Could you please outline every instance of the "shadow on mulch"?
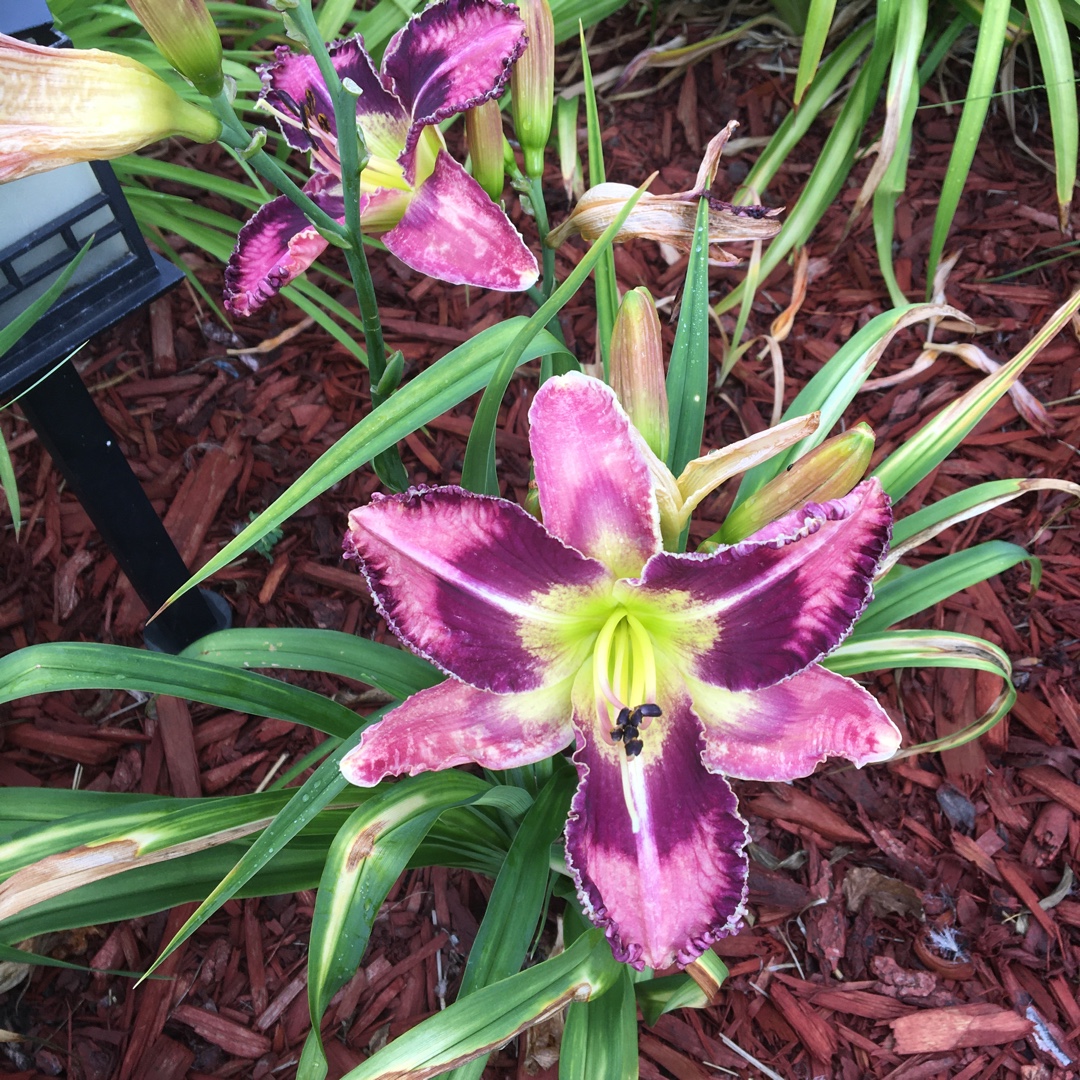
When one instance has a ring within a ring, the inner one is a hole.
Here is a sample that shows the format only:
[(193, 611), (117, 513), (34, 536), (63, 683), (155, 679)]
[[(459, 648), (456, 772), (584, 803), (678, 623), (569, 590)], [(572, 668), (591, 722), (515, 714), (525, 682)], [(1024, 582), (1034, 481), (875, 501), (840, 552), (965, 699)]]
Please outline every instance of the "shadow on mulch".
[[(1080, 1033), (1080, 902), (1058, 888), (1080, 860), (1080, 713), (1076, 681), (1080, 636), (1077, 518), (1053, 492), (1028, 496), (945, 533), (915, 552), (915, 562), (995, 538), (1026, 545), (1044, 564), (1039, 589), (1018, 569), (956, 595), (915, 624), (985, 636), (1010, 653), (1020, 696), (1010, 717), (973, 745), (858, 771), (829, 765), (796, 785), (735, 784), (754, 838), (750, 926), (716, 946), (732, 973), (712, 1008), (669, 1015), (640, 1033), (642, 1077), (763, 1076), (740, 1051), (786, 1078), (1073, 1077)], [(86, 349), (82, 373), (189, 565), (201, 565), (369, 409), (366, 377), (351, 357), (282, 302), (230, 332), (212, 323), (182, 288)], [(0, 1047), (9, 1074), (109, 1079), (290, 1076), (309, 1024), (305, 987), (306, 942), (315, 894), (231, 901), (164, 964), (169, 978), (134, 987), (126, 978), (42, 968), (0, 998), (0, 1025), (24, 1037)], [(168, 699), (144, 704), (125, 694), (81, 692), (18, 700), (0, 710), (0, 783), (193, 796), (250, 792), (311, 749), (320, 736), (287, 724)], [(16, 409), (2, 419), (24, 498), (25, 527), (1, 536), (0, 651), (61, 639), (139, 644), (143, 610)], [(980, 325), (974, 340), (1001, 361), (1011, 356), (1078, 283), (1075, 261), (1023, 271), (1064, 237), (1057, 231), (1052, 177), (1018, 150), (999, 118), (981, 143), (949, 248), (961, 250), (946, 296)], [(388, 897), (362, 967), (330, 1005), (325, 1029), (334, 1077), (451, 1000), (491, 883), (468, 873), (433, 869), (407, 872)], [(239, 626), (317, 626), (388, 638), (360, 575), (339, 560), (346, 514), (379, 487), (365, 468), (292, 517), (267, 558), (252, 552), (212, 578)], [(659, 166), (655, 191), (687, 189), (697, 168), (701, 143), (733, 116), (744, 122), (743, 135), (768, 136), (786, 108), (791, 81), (717, 55), (662, 92), (604, 108), (608, 176), (635, 184)], [(1060, 335), (1030, 367), (1023, 381), (1049, 408), (1053, 431), (1034, 433), (1005, 399), (898, 509), (905, 514), (976, 482), (1020, 475), (1080, 479), (1080, 353), (1075, 336)], [(785, 402), (856, 329), (889, 306), (866, 214), (840, 244), (858, 184), (849, 184), (814, 236), (814, 277), (791, 338), (783, 345)], [(378, 255), (373, 264), (390, 347), (401, 349), (413, 373), (483, 327), (527, 308), (523, 299), (440, 285)], [(1001, 690), (986, 673), (925, 670), (881, 673), (869, 685), (914, 744), (970, 723)], [(908, 191), (897, 212), (897, 274), (912, 298), (919, 296), (935, 203), (958, 119), (929, 107), (919, 111)], [(857, 399), (848, 421), (871, 423), (881, 458), (980, 376), (946, 355), (926, 372)], [(50, 936), (36, 948), (98, 968), (144, 969), (193, 908), (187, 901), (157, 916)], [(772, 366), (751, 351), (710, 403), (705, 444), (717, 446), (767, 426), (773, 402)], [(406, 439), (402, 452), (414, 483), (457, 483), (474, 402)], [(529, 483), (526, 415), (536, 373), (515, 380), (500, 419), (499, 451), (505, 495), (521, 500)], [(638, 242), (616, 250), (620, 286), (648, 285), (659, 298), (678, 293), (686, 260), (667, 264), (654, 244)], [(820, 124), (778, 178), (772, 198), (791, 207), (827, 133)], [(485, 1077), (558, 1074), (519, 1039), (494, 1056)], [(790, 302), (791, 270), (784, 266), (758, 291), (750, 326), (758, 334)], [(567, 340), (584, 361), (593, 351), (591, 298), (586, 289), (562, 314)], [(302, 683), (364, 712), (374, 701), (363, 685), (311, 674)], [(902, 373), (920, 352), (919, 327), (890, 346), (878, 374)], [(702, 507), (694, 537), (713, 532), (731, 495), (720, 494)], [(744, 176), (753, 150), (722, 161), (720, 194)], [(717, 296), (738, 283), (740, 271), (713, 271)], [(209, 289), (220, 289), (220, 270), (192, 256)], [(573, 245), (559, 252), (561, 277), (582, 251)], [(1049, 157), (1047, 123), (1030, 140)], [(599, 46), (593, 58), (598, 71), (616, 61)]]

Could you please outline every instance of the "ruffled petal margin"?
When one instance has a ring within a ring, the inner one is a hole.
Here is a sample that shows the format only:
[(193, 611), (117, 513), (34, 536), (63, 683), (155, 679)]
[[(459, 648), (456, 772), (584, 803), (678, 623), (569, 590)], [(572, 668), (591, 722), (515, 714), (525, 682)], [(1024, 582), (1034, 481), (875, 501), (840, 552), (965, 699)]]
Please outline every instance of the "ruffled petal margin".
[(380, 237), (387, 248), (405, 264), (424, 274), (452, 284), (463, 284), (500, 291), (521, 291), (533, 285), (540, 274), (536, 259), (503, 211), (488, 196), (470, 175), (444, 151), (439, 151), (432, 174), (417, 187), (399, 224)]
[(900, 747), (901, 733), (877, 701), (853, 680), (814, 665), (783, 682), (758, 691), (734, 693), (691, 681), (694, 709), (703, 722), (705, 733), (704, 765), (710, 770), (743, 779), (766, 781), (785, 781), (808, 775), (827, 757), (845, 757), (859, 766), (889, 759)]
[(873, 576), (887, 547), (892, 519), (889, 500), (876, 479), (861, 484), (845, 497), (822, 504), (811, 503), (777, 520), (742, 542), (706, 556), (660, 553), (646, 565), (640, 583), (620, 583), (630, 602), (646, 604), (656, 612), (654, 636), (661, 637), (659, 624), (663, 622), (663, 649), (670, 662), (687, 676), (730, 691), (757, 690), (783, 680), (822, 658), (845, 638), (871, 598)]
[(502, 694), (536, 690), (572, 676), (584, 663), (607, 610), (612, 579), (603, 566), (564, 546), (516, 504), (450, 487), (411, 490), (391, 497), (375, 495), (370, 503), (351, 512), (345, 542), (346, 556), (357, 556), (378, 606), (393, 631), (416, 651), (456, 677), (483, 689)]
[(538, 392), (530, 409), (530, 441), (544, 523), (551, 533), (588, 556), (605, 563), (617, 577), (635, 577), (648, 559), (661, 549), (659, 511), (644, 444), (610, 388), (601, 381), (577, 372), (547, 380)]
[(410, 775), (471, 763), (494, 769), (514, 768), (539, 761), (560, 752), (574, 738), (570, 718), (570, 680), (544, 690), (522, 694), (499, 695), (483, 691), (450, 678), (442, 683), (414, 694), (365, 732), (360, 743), (341, 762), (342, 773), (351, 783), (364, 787), (374, 786), (387, 776)]
[[(309, 268), (328, 246), (327, 242), (294, 204), (286, 196), (280, 196), (262, 206), (239, 232), (236, 247), (225, 268), (223, 296), (225, 307), (232, 315), (249, 316), (284, 287)], [(319, 174), (304, 189), (318, 205), (337, 220), (344, 221), (341, 194), (335, 190), (323, 192), (319, 187), (334, 182), (331, 178)]]
[(486, 0), (447, 0), (434, 4), (410, 20), (392, 39), (384, 54), (382, 69), (384, 80), (412, 117), (412, 125), (405, 144), (406, 153), (412, 149), (421, 129), (500, 95), (509, 78), (511, 67), (526, 47), (525, 25), (514, 6)]
[(663, 716), (642, 733), (645, 749), (640, 756), (628, 760), (621, 744), (605, 739), (597, 723), (595, 701), (591, 700), (591, 672), (587, 667), (575, 685), (573, 714), (578, 746), (574, 755), (580, 778), (566, 829), (566, 857), (587, 916), (604, 928), (617, 961), (658, 969), (690, 963), (717, 939), (737, 931), (745, 906), (748, 865), (743, 850), (749, 837), (732, 792), (724, 778), (706, 771), (702, 763), (701, 727), (684, 689), (665, 696)]

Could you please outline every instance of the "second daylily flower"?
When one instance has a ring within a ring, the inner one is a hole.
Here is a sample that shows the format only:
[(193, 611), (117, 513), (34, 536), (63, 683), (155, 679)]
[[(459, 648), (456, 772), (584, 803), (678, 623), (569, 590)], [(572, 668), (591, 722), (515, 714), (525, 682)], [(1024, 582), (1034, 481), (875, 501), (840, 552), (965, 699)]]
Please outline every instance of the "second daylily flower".
[(616, 957), (637, 967), (688, 964), (716, 939), (737, 929), (747, 896), (746, 827), (724, 775), (772, 782), (806, 775), (829, 754), (862, 764), (892, 756), (900, 733), (874, 699), (858, 685), (817, 665), (845, 637), (869, 600), (873, 575), (888, 544), (891, 520), (888, 498), (874, 479), (836, 500), (790, 512), (746, 540), (706, 556), (665, 552), (650, 452), (607, 385), (577, 373), (545, 382), (532, 405), (530, 435), (543, 525), (515, 504), (446, 486), (375, 499), (351, 514), (345, 553), (357, 558), (388, 625), (410, 646), (452, 677), (413, 696), (371, 728), (341, 765), (346, 778), (359, 785), (470, 762), (498, 770), (537, 762), (574, 743), (579, 780), (566, 831), (566, 854), (584, 909), (607, 933)]
[[(359, 89), (356, 115), (370, 156), (361, 176), (361, 219), (365, 232), (379, 235), (388, 249), (410, 267), (445, 281), (507, 291), (526, 289), (539, 277), (536, 260), (502, 210), (447, 152), (437, 122), (499, 96), (525, 43), (523, 24), (514, 7), (488, 0), (444, 0), (413, 18), (390, 42), (377, 72), (359, 37), (335, 43), (329, 50), (335, 70)], [(313, 175), (303, 190), (334, 219), (344, 221), (340, 165), (333, 112), (328, 92), (313, 58), (281, 46), (274, 63), (263, 70), (263, 102), (275, 116), (289, 145), (311, 154)], [(225, 305), (232, 313), (247, 316), (311, 265), (328, 243), (284, 195), (263, 206), (241, 231), (225, 277)]]

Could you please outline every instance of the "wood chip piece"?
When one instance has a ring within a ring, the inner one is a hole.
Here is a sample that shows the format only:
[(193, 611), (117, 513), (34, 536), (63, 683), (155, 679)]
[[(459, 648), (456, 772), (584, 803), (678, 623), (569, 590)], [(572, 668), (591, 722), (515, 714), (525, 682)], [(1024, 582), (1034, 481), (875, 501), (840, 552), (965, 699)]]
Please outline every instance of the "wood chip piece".
[(1033, 1031), (1033, 1023), (1012, 1011), (989, 1003), (979, 1003), (925, 1010), (889, 1021), (894, 1035), (894, 1051), (899, 1054), (933, 1053), (965, 1048), (1000, 1045), (1024, 1038)]
[(173, 1009), (171, 1019), (189, 1026), (201, 1037), (236, 1057), (256, 1059), (270, 1052), (272, 1042), (267, 1036), (254, 1032), (235, 1021), (189, 1004), (180, 1004)]

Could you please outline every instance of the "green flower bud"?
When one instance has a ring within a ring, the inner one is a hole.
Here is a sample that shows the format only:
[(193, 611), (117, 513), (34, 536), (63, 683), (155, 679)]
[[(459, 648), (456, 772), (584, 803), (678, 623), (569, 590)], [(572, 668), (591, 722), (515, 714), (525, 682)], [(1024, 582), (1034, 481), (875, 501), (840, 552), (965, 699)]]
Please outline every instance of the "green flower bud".
[(793, 465), (739, 505), (728, 517), (721, 528), (702, 548), (711, 543), (734, 544), (787, 513), (809, 502), (823, 502), (845, 496), (862, 480), (874, 450), (874, 433), (867, 424), (861, 423), (843, 434), (830, 438), (798, 460)]
[(465, 111), (465, 129), (473, 176), (493, 201), (498, 202), (502, 196), (504, 179), (502, 117), (498, 100), (490, 100)]
[(517, 61), (511, 74), (512, 108), (516, 136), (523, 150), (526, 174), (535, 180), (543, 177), (544, 153), (550, 135), (554, 105), (554, 22), (548, 0), (517, 0), (517, 7), (526, 27), (528, 42), (525, 52)]
[(611, 385), (630, 418), (651, 449), (661, 461), (666, 460), (669, 444), (669, 420), (660, 322), (650, 293), (644, 286), (628, 292), (623, 298), (613, 326), (610, 354)]
[(216, 97), (223, 90), (222, 49), (220, 37), (204, 0), (128, 0), (129, 5), (156, 45), (174, 69), (187, 79), (202, 93), (209, 97)]

